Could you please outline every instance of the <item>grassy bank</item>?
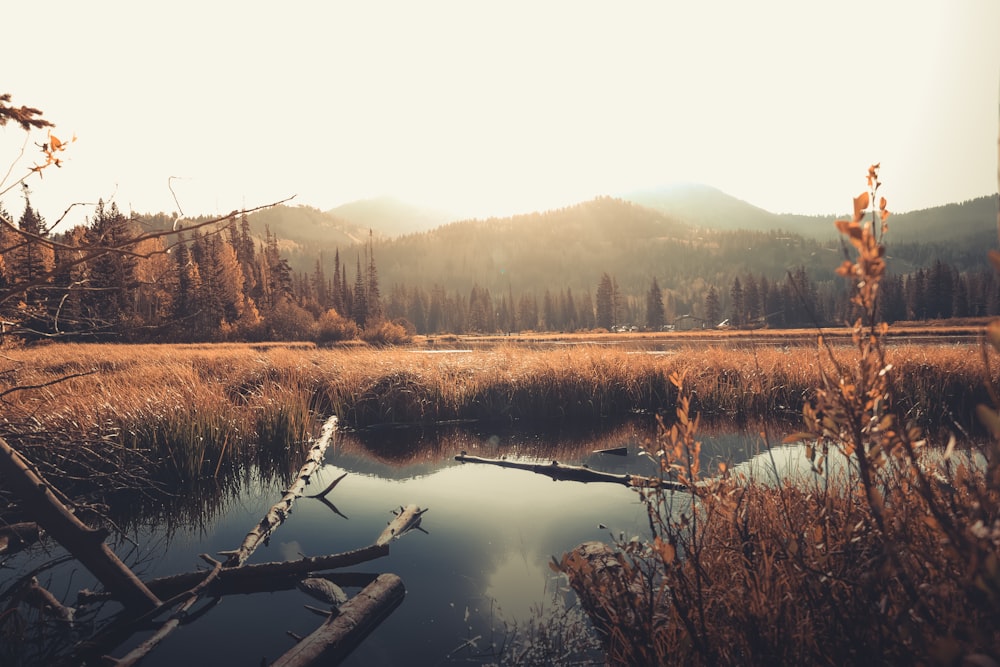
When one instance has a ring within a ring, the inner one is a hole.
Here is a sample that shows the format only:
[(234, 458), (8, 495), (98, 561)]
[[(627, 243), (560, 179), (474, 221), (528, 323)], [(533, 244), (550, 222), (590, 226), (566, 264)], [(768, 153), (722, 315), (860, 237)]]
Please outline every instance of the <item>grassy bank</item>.
[[(798, 416), (822, 365), (831, 365), (814, 347), (738, 347), (693, 346), (662, 354), (633, 353), (610, 346), (575, 346), (556, 349), (537, 349), (505, 345), (464, 353), (431, 353), (411, 348), (320, 349), (305, 346), (213, 345), (104, 345), (60, 344), (7, 351), (0, 392), (17, 387), (37, 387), (4, 396), (6, 423), (30, 445), (81, 444), (143, 453), (185, 478), (217, 474), (229, 454), (250, 450), (260, 456), (281, 456), (308, 434), (311, 413), (338, 414), (345, 426), (362, 427), (386, 423), (427, 423), (467, 419), (520, 424), (532, 428), (564, 424), (597, 424), (640, 410), (673, 412), (678, 394), (668, 375), (685, 372), (692, 395), (692, 410), (712, 418), (741, 421)], [(906, 396), (908, 413), (930, 425), (971, 424), (984, 379), (982, 364), (971, 346), (903, 345), (889, 351), (900, 396)], [(848, 362), (851, 348), (838, 348), (837, 356)]]

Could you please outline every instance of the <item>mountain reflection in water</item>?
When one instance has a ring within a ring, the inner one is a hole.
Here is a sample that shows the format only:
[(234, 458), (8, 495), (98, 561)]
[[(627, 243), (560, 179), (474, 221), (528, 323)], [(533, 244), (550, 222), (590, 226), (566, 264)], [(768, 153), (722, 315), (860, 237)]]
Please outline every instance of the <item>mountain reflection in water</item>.
[[(582, 464), (607, 472), (656, 475), (656, 463), (640, 449), (656, 450), (654, 419), (645, 417), (599, 433), (565, 431), (547, 434), (453, 426), (431, 429), (380, 429), (339, 433), (306, 493), (317, 494), (343, 472), (349, 473), (327, 497), (339, 513), (314, 498), (299, 498), (289, 519), (250, 560), (255, 563), (337, 553), (370, 545), (392, 517), (391, 511), (411, 502), (428, 509), (421, 523), (427, 534), (414, 531), (392, 544), (390, 556), (351, 569), (360, 572), (395, 572), (408, 589), (405, 601), (347, 659), (347, 665), (440, 664), (450, 653), (452, 661), (497, 661), (491, 642), (499, 645), (515, 623), (522, 625), (536, 609), (565, 594), (565, 586), (547, 564), (581, 542), (647, 534), (647, 515), (635, 492), (619, 484), (560, 482), (529, 472), (453, 461), (463, 449), (472, 455)], [(128, 558), (144, 579), (198, 569), (198, 554), (233, 549), (280, 495), (296, 465), (283, 470), (247, 472), (236, 482), (189, 491), (167, 504), (129, 506), (136, 513), (115, 512), (140, 548)], [(182, 627), (143, 661), (144, 665), (258, 664), (273, 661), (292, 645), (285, 631), (306, 635), (321, 622), (304, 607), (312, 601), (297, 590), (229, 597), (194, 622)], [(702, 469), (710, 475), (718, 461), (737, 463), (752, 454), (759, 436), (707, 430), (703, 434)], [(93, 583), (76, 572), (56, 570), (49, 587), (71, 592)], [(595, 454), (593, 450), (626, 447), (627, 456)], [(459, 646), (476, 635), (482, 639), (452, 655)], [(118, 648), (117, 656), (145, 638), (137, 635), (132, 644)], [(0, 589), (7, 584), (5, 571), (0, 573)]]

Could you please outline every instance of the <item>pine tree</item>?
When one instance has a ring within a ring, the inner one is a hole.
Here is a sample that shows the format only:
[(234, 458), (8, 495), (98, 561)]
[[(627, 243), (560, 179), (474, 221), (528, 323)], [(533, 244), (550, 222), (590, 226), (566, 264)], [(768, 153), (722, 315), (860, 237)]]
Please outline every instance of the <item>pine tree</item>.
[(613, 280), (609, 274), (603, 273), (599, 282), (596, 295), (596, 323), (598, 327), (611, 330), (615, 323), (615, 293)]
[(760, 294), (757, 282), (752, 273), (748, 273), (745, 279), (744, 286), (744, 323), (750, 324), (755, 322), (761, 317), (762, 313), (760, 298)]
[(345, 308), (343, 294), (343, 290), (341, 280), (341, 266), (338, 247), (335, 251), (333, 277), (333, 281), (331, 299), (331, 306), (337, 313), (343, 315), (349, 311)]
[(721, 306), (718, 294), (714, 286), (711, 286), (706, 296), (705, 303), (705, 318), (709, 326), (715, 327), (720, 322), (721, 314)]
[(322, 265), (322, 255), (317, 259), (311, 281), (311, 284), (316, 301), (321, 310), (325, 311), (331, 306), (326, 288), (327, 283), (324, 271)]
[[(135, 309), (136, 280), (135, 276), (137, 261), (135, 257), (127, 253), (107, 252), (88, 263), (88, 269), (85, 302), (88, 314), (106, 327), (109, 332), (121, 334), (126, 323), (133, 317)], [(99, 201), (87, 235), (87, 241), (90, 246), (114, 249), (126, 247), (137, 234), (133, 225), (119, 210), (114, 202), (107, 208), (103, 201)]]
[(368, 313), (368, 306), (366, 296), (366, 284), (359, 255), (357, 261), (356, 277), (352, 299), (352, 308), (351, 315), (358, 327), (363, 330), (366, 326)]
[[(24, 211), (18, 222), (18, 228), (25, 234), (17, 239), (13, 254), (13, 278), (21, 284), (44, 280), (51, 272), (54, 266), (54, 251), (42, 241), (48, 235), (44, 219), (33, 208), (26, 193)], [(40, 299), (37, 292), (33, 292), (27, 301), (32, 302)]]
[(563, 317), (565, 330), (574, 331), (579, 327), (579, 318), (575, 301), (571, 288), (567, 288), (564, 300)]
[(741, 283), (738, 277), (734, 277), (730, 292), (730, 317), (732, 325), (738, 327), (743, 325), (745, 308), (744, 294)]
[(367, 308), (366, 321), (370, 324), (374, 325), (381, 321), (383, 316), (382, 309), (381, 296), (378, 281), (378, 276), (374, 258), (372, 233), (370, 229), (367, 254), (368, 258), (366, 301)]
[(549, 290), (546, 289), (543, 296), (543, 317), (545, 330), (550, 331), (555, 331), (561, 329), (557, 316), (556, 310), (556, 305)]
[(194, 261), (188, 245), (184, 240), (184, 236), (182, 232), (178, 236), (178, 242), (174, 249), (174, 255), (177, 267), (177, 291), (174, 296), (172, 314), (176, 328), (182, 340), (194, 340), (197, 333), (191, 325), (191, 320), (200, 310), (199, 298), (201, 290), (201, 279), (197, 265)]
[(646, 305), (646, 324), (649, 329), (656, 331), (661, 330), (665, 323), (665, 315), (662, 292), (655, 277), (654, 278), (647, 294)]

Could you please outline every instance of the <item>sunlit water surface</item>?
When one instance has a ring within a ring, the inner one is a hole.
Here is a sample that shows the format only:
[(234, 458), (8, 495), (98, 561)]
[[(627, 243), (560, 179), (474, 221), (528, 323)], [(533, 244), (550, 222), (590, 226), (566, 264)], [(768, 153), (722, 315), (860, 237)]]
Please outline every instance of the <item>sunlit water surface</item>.
[[(356, 572), (391, 572), (402, 577), (407, 598), (347, 659), (348, 665), (398, 665), (497, 660), (495, 649), (509, 632), (560, 596), (574, 604), (564, 582), (547, 564), (582, 542), (647, 534), (647, 514), (636, 493), (619, 484), (557, 481), (530, 472), (453, 461), (459, 450), (486, 457), (524, 457), (580, 464), (615, 473), (655, 474), (655, 464), (640, 453), (643, 447), (655, 452), (651, 417), (595, 436), (534, 435), (465, 431), (425, 434), (392, 431), (339, 435), (306, 493), (317, 493), (343, 472), (349, 473), (327, 497), (340, 514), (315, 499), (301, 498), (289, 519), (254, 556), (251, 563), (339, 553), (372, 544), (390, 519), (392, 510), (411, 503), (428, 509), (421, 523), (426, 532), (411, 532), (391, 544), (391, 555), (349, 569)], [(294, 642), (285, 632), (307, 635), (323, 621), (305, 607), (322, 605), (297, 590), (228, 596), (194, 621), (179, 628), (142, 663), (146, 666), (228, 664), (257, 665), (279, 657)], [(145, 579), (203, 568), (197, 554), (233, 549), (283, 492), (280, 482), (244, 484), (236, 494), (214, 498), (181, 521), (159, 521), (133, 531), (138, 548), (124, 557)], [(703, 433), (703, 469), (714, 470), (719, 461), (743, 462), (761, 446), (758, 432)], [(43, 583), (71, 599), (78, 588), (96, 585), (76, 567), (45, 574)], [(594, 449), (627, 446), (628, 455), (594, 454)], [(144, 637), (139, 636), (115, 652), (119, 656)], [(475, 644), (456, 650), (474, 636)]]

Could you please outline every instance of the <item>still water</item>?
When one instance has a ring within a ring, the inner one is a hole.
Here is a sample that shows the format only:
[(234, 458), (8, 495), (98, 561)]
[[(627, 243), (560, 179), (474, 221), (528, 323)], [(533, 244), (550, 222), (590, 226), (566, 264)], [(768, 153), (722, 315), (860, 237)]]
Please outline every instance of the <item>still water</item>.
[[(421, 523), (426, 532), (413, 531), (392, 543), (390, 555), (349, 569), (355, 572), (391, 572), (401, 577), (406, 588), (406, 599), (346, 660), (349, 665), (428, 665), (499, 660), (496, 650), (513, 629), (562, 599), (574, 604), (563, 580), (548, 568), (549, 561), (583, 542), (647, 534), (646, 510), (634, 492), (618, 484), (557, 481), (530, 472), (453, 461), (459, 451), (486, 457), (507, 456), (582, 465), (615, 473), (656, 474), (653, 462), (640, 454), (643, 445), (655, 452), (653, 419), (626, 424), (599, 435), (502, 433), (460, 429), (422, 433), (388, 431), (339, 434), (306, 492), (317, 493), (343, 472), (349, 473), (328, 496), (336, 511), (316, 499), (299, 498), (291, 516), (249, 562), (256, 563), (338, 553), (372, 544), (399, 507), (412, 503), (428, 509)], [(142, 663), (147, 666), (227, 664), (257, 665), (274, 660), (293, 645), (287, 632), (305, 636), (323, 622), (305, 606), (323, 606), (297, 590), (224, 597), (195, 621), (180, 627)], [(227, 494), (214, 494), (197, 511), (173, 512), (154, 520), (137, 518), (132, 529), (133, 548), (125, 557), (144, 579), (200, 569), (198, 554), (234, 549), (282, 493), (281, 481), (256, 479)], [(722, 459), (735, 464), (750, 457), (759, 445), (759, 434), (704, 433), (703, 471)], [(95, 585), (76, 567), (72, 572), (53, 570), (42, 581), (72, 601), (76, 589)], [(627, 456), (594, 453), (595, 449), (627, 447)], [(139, 636), (116, 651), (118, 657), (145, 637)], [(5, 570), (0, 570), (0, 588), (4, 587)]]

